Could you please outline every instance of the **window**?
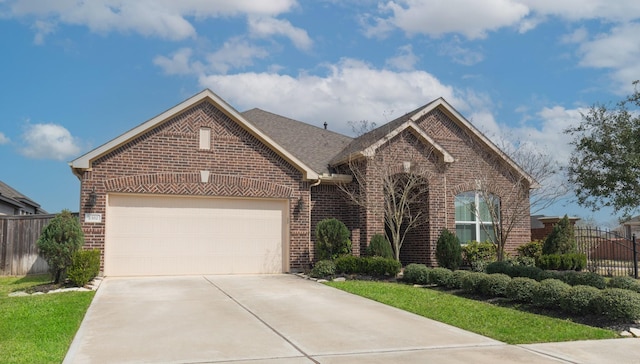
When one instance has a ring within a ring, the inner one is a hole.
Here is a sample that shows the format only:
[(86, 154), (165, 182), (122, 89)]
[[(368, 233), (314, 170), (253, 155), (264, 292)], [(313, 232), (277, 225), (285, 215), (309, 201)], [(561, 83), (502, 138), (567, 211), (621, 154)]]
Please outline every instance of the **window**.
[(495, 235), (493, 229), (493, 223), (490, 208), (495, 208), (495, 216), (499, 218), (499, 197), (491, 195), (490, 201), (486, 201), (479, 192), (470, 191), (459, 194), (455, 197), (455, 211), (456, 235), (459, 241), (464, 244), (470, 241), (494, 241)]
[(199, 148), (205, 150), (210, 150), (211, 148), (211, 129), (207, 127), (202, 127), (200, 128), (199, 139)]

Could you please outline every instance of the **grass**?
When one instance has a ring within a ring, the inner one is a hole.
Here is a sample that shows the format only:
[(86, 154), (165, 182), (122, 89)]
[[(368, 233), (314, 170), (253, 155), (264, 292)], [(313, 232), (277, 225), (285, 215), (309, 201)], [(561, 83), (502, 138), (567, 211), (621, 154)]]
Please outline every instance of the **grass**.
[(49, 276), (30, 276), (26, 277), (0, 277), (0, 349), (2, 363), (61, 363), (94, 295), (94, 292), (72, 292), (20, 297), (8, 297), (9, 292), (24, 290), (33, 286), (49, 282)]
[(442, 292), (395, 283), (360, 281), (346, 281), (344, 282), (326, 282), (327, 285), (392, 306), (432, 319), (495, 339), (510, 344), (521, 344), (616, 338), (618, 334), (612, 331), (580, 324), (569, 321), (525, 312), (510, 308), (497, 306), (487, 303), (465, 298)]

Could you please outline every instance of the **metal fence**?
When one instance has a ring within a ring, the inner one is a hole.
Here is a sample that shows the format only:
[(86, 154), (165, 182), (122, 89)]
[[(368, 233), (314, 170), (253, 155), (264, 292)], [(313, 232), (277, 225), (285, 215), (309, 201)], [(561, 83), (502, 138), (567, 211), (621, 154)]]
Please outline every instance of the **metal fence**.
[(38, 255), (37, 242), (43, 229), (47, 224), (56, 215), (49, 215), (4, 216), (0, 216), (0, 275), (21, 275), (47, 273), (49, 268), (45, 260)]
[(581, 227), (575, 227), (575, 234), (579, 252), (584, 253), (587, 257), (587, 270), (606, 276), (632, 276), (638, 279), (638, 251), (635, 235), (627, 237), (612, 231), (597, 229), (599, 228)]

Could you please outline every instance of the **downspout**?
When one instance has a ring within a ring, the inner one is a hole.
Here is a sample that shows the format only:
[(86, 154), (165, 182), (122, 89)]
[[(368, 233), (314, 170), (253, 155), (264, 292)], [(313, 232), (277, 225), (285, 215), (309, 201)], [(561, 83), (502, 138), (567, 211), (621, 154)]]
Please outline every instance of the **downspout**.
[[(309, 227), (308, 248), (311, 256), (311, 253), (315, 251), (314, 250), (311, 239), (311, 221), (312, 223), (311, 216), (311, 205), (312, 201), (311, 194), (311, 188), (320, 185), (322, 179), (318, 178), (315, 182), (310, 185), (309, 190), (309, 194), (308, 215), (308, 220), (310, 225)], [(311, 258), (310, 260), (310, 265), (311, 263)], [(315, 260), (315, 255), (314, 258)]]

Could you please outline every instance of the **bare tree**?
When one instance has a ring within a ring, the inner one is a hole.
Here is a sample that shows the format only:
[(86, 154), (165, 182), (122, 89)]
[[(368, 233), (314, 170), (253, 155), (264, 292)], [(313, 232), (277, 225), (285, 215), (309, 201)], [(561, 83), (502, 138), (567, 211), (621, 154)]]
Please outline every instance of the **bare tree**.
[[(433, 173), (434, 165), (440, 162), (433, 152), (433, 148), (428, 146), (409, 130), (406, 129), (394, 136), (383, 135), (383, 139), (379, 139), (380, 133), (365, 133), (359, 141), (362, 148), (353, 148), (358, 152), (350, 155), (345, 166), (353, 176), (353, 183), (339, 186), (348, 199), (363, 209), (375, 219), (383, 220), (393, 249), (396, 261), (400, 259), (400, 251), (408, 233), (428, 222), (427, 205), (429, 180)], [(355, 131), (361, 132), (372, 125), (366, 122), (362, 122), (353, 127)], [(379, 197), (382, 190), (382, 201)]]

